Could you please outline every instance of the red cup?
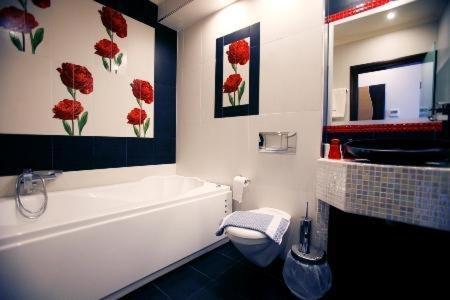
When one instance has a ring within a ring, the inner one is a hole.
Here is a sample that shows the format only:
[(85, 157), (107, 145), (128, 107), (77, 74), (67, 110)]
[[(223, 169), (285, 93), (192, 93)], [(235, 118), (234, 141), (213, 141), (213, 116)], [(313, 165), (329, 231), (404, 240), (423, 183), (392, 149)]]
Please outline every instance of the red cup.
[(338, 139), (332, 139), (330, 143), (330, 147), (328, 155), (329, 160), (330, 159), (334, 159), (338, 160), (342, 158), (341, 153), (341, 149), (340, 140)]

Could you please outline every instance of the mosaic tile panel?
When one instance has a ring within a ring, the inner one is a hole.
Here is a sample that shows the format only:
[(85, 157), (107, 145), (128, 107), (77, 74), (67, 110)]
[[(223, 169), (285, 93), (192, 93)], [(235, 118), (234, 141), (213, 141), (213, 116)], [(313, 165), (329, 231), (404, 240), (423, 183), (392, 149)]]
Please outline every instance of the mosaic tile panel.
[(338, 161), (320, 159), (317, 177), (317, 198), (346, 212), (438, 229), (450, 230), (450, 168), (419, 167), (368, 164), (342, 160)]
[(328, 234), (329, 211), (329, 204), (319, 200), (318, 202), (317, 211), (317, 221), (315, 225), (315, 235), (316, 243), (317, 247), (323, 250), (327, 250)]

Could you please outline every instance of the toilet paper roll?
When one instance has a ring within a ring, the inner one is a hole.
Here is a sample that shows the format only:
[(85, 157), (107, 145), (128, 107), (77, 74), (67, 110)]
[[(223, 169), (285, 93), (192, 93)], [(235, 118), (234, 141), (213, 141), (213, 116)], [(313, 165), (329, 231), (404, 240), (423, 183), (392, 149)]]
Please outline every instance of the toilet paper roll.
[(233, 180), (232, 192), (233, 198), (233, 199), (239, 203), (241, 203), (243, 199), (243, 195), (245, 191), (245, 188), (248, 186), (249, 180), (248, 178), (241, 176), (235, 176)]

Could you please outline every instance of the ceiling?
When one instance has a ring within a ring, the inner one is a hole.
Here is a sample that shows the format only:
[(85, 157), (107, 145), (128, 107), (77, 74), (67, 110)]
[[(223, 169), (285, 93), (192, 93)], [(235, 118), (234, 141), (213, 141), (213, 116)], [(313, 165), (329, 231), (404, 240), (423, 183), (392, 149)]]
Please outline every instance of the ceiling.
[(158, 5), (158, 21), (162, 24), (178, 31), (182, 30), (188, 27), (198, 21), (238, 0), (149, 0)]
[[(415, 26), (436, 21), (440, 18), (449, 0), (417, 0), (389, 10), (376, 13), (344, 23), (336, 25), (334, 37), (334, 45), (340, 45), (374, 36)], [(395, 19), (389, 20), (385, 16), (392, 10), (396, 15)]]

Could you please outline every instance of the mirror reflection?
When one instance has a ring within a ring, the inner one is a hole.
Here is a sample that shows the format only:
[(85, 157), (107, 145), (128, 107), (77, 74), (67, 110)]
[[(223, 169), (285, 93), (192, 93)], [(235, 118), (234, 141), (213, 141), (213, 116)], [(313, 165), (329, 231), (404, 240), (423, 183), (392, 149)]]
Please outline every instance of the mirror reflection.
[(449, 100), (449, 61), (450, 9), (449, 0), (428, 0), (406, 1), (398, 0), (377, 10), (330, 24), (329, 91), (329, 119), (333, 124), (346, 123), (351, 121), (376, 122), (391, 122), (407, 120), (427, 121), (437, 106)]

